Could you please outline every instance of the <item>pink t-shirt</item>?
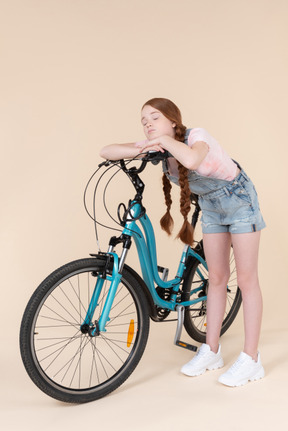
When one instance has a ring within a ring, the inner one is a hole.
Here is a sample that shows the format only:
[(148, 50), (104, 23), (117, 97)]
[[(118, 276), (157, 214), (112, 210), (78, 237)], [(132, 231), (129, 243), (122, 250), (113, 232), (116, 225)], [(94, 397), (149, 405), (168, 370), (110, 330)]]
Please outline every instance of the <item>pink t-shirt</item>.
[[(236, 164), (219, 144), (216, 139), (209, 134), (204, 128), (192, 128), (188, 136), (188, 145), (192, 148), (195, 143), (199, 141), (203, 141), (206, 142), (209, 148), (209, 152), (200, 165), (196, 170), (197, 173), (202, 176), (215, 178), (230, 181), (234, 179), (236, 175), (237, 168)], [(178, 166), (176, 160), (173, 158), (168, 158), (168, 167), (170, 175), (178, 177)]]
[(192, 148), (196, 141), (203, 141), (207, 143), (209, 147), (209, 151), (207, 155), (202, 162), (196, 171), (199, 175), (230, 181), (234, 179), (236, 175), (237, 167), (236, 163), (232, 160), (226, 152), (219, 144), (217, 140), (208, 133), (205, 129), (201, 128), (193, 128), (190, 132), (188, 138), (188, 145)]

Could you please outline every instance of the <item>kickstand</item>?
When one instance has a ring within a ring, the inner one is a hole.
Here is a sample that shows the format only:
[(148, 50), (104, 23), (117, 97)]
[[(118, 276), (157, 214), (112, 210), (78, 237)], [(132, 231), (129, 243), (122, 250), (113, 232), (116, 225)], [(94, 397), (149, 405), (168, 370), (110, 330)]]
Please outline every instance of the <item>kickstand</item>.
[(174, 344), (180, 347), (193, 351), (197, 351), (197, 346), (192, 345), (182, 341), (180, 341), (184, 320), (184, 316), (185, 308), (183, 305), (177, 305), (176, 308), (177, 313), (178, 317), (176, 332), (174, 342)]

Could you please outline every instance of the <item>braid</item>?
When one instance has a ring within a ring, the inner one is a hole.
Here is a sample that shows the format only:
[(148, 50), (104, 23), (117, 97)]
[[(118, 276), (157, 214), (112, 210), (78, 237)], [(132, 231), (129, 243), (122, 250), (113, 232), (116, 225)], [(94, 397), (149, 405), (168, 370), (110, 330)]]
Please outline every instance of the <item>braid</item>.
[[(187, 217), (191, 207), (191, 203), (190, 198), (191, 194), (188, 179), (188, 169), (178, 162), (180, 193), (180, 210), (184, 220), (183, 225), (177, 237), (181, 239), (186, 244), (193, 245), (193, 229), (190, 223), (188, 222)], [(146, 106), (151, 106), (158, 110), (168, 119), (172, 122), (175, 133), (175, 140), (182, 142), (185, 140), (186, 127), (182, 123), (182, 118), (180, 110), (173, 102), (168, 99), (162, 98), (152, 98), (143, 105), (142, 109)], [(165, 215), (161, 218), (160, 222), (162, 229), (166, 231), (170, 235), (174, 223), (170, 213), (172, 201), (171, 196), (171, 183), (164, 173), (162, 178), (165, 201), (167, 209)]]
[[(188, 180), (188, 169), (183, 166), (182, 164), (177, 161), (178, 165), (179, 178), (180, 194), (180, 211), (184, 219), (183, 224), (177, 236), (180, 240), (186, 244), (193, 245), (193, 234), (194, 230), (192, 226), (188, 220), (188, 214), (191, 208), (191, 193)], [(175, 139), (184, 142), (186, 129), (184, 125), (180, 124), (175, 127)]]
[(190, 200), (191, 193), (188, 180), (188, 170), (183, 165), (178, 162), (179, 181), (180, 189), (180, 211), (183, 216), (184, 220), (183, 224), (177, 236), (180, 240), (186, 244), (193, 245), (193, 236), (194, 230), (191, 224), (188, 220), (187, 216), (190, 211), (191, 207), (191, 198)]
[(172, 202), (171, 195), (171, 190), (172, 186), (170, 181), (165, 174), (163, 174), (162, 179), (164, 196), (165, 198), (165, 202), (167, 210), (163, 217), (161, 218), (160, 223), (162, 229), (167, 232), (168, 235), (171, 235), (174, 223), (173, 219), (170, 213), (171, 206)]
[[(168, 235), (171, 235), (174, 224), (174, 222), (170, 212), (172, 202), (171, 195), (171, 190), (172, 186), (170, 181), (164, 173), (162, 177), (162, 178), (164, 197), (165, 197), (166, 211), (166, 212), (162, 218), (161, 217), (160, 224), (162, 229), (167, 232)], [(184, 140), (186, 128), (184, 125), (180, 124), (175, 126), (175, 139), (180, 141)]]
[(185, 137), (186, 127), (182, 124), (177, 124), (175, 127), (175, 139), (179, 141), (184, 142)]

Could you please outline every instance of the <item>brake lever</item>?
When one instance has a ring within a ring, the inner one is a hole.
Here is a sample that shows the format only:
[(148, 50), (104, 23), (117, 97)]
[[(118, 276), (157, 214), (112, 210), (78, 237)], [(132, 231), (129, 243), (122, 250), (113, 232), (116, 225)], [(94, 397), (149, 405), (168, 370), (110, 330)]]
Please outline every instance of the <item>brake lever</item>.
[(103, 166), (108, 166), (112, 164), (117, 164), (121, 161), (119, 160), (110, 160), (108, 159), (104, 161), (98, 165), (98, 169), (99, 168)]
[(151, 162), (153, 165), (157, 165), (160, 161), (167, 159), (168, 157), (172, 157), (172, 156), (169, 152), (165, 150), (164, 152), (156, 151), (152, 151), (147, 153), (147, 156), (145, 156), (141, 159), (143, 160)]

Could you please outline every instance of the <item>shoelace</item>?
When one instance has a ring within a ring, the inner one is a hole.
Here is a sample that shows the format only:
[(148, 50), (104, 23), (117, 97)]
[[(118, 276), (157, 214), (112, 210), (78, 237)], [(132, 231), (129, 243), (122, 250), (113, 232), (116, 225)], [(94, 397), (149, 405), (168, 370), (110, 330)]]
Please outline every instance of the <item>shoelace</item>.
[(199, 360), (200, 359), (208, 353), (202, 349), (203, 350), (199, 349), (196, 354), (194, 358), (195, 359)]
[(229, 372), (231, 372), (232, 374), (236, 374), (244, 363), (245, 363), (245, 358), (240, 358), (230, 367)]

